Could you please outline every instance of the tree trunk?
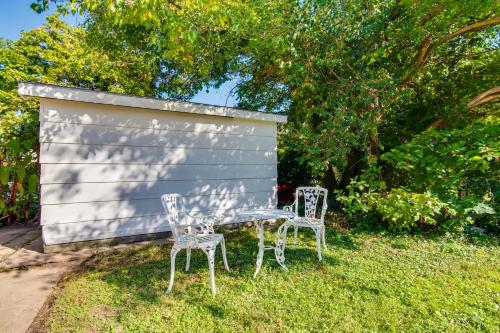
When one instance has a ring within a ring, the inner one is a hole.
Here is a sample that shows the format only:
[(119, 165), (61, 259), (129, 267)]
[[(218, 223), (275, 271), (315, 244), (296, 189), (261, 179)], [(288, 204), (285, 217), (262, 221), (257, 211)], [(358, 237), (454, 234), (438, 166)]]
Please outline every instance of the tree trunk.
[(28, 196), (27, 201), (24, 203), (23, 208), (24, 223), (28, 222), (30, 220), (29, 217), (29, 206), (32, 198), (32, 194), (30, 193)]
[(13, 221), (12, 220), (13, 215), (12, 208), (15, 205), (17, 196), (17, 179), (16, 175), (14, 175), (10, 189), (10, 194), (9, 199), (7, 203), (7, 206), (8, 222), (10, 225)]
[(362, 162), (365, 158), (365, 153), (358, 150), (353, 149), (347, 156), (347, 162), (346, 167), (343, 173), (342, 172), (342, 177), (339, 183), (338, 188), (344, 190), (350, 183), (353, 176), (360, 174), (363, 164)]
[(469, 109), (473, 108), (493, 100), (500, 98), (500, 86), (498, 86), (490, 89), (480, 94), (475, 98), (468, 103), (466, 107)]
[(326, 189), (331, 193), (335, 190), (339, 188), (339, 183), (337, 180), (332, 166), (330, 166), (326, 172), (325, 175), (324, 180), (323, 182)]
[(375, 118), (375, 126), (376, 126), (369, 136), (370, 144), (369, 150), (371, 158), (378, 158), (379, 153), (378, 149), (379, 145), (379, 133), (378, 131), (384, 115), (384, 110), (381, 105), (379, 97), (377, 93), (373, 91), (373, 98), (374, 98), (373, 102), (370, 106), (370, 109), (378, 109), (377, 115)]

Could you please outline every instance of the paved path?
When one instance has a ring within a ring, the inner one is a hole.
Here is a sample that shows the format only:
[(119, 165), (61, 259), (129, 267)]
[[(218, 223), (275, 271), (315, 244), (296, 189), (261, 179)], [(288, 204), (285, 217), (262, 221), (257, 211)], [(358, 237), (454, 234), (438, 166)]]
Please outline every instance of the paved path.
[(23, 333), (27, 330), (64, 273), (68, 271), (69, 267), (68, 264), (52, 264), (54, 265), (33, 268), (28, 270), (13, 270), (8, 272), (0, 273), (0, 332), (7, 333)]
[(0, 333), (24, 333), (28, 329), (47, 299), (51, 294), (63, 275), (80, 266), (83, 261), (98, 252), (113, 250), (120, 250), (145, 245), (163, 243), (167, 240), (159, 240), (90, 249), (84, 249), (72, 252), (52, 253), (43, 253), (42, 242), (38, 228), (33, 226), (18, 225), (0, 228)]
[(39, 229), (31, 225), (15, 225), (7, 227), (0, 228), (0, 333), (24, 333), (28, 328), (63, 275), (79, 265), (85, 259), (92, 255), (96, 250), (84, 250), (77, 252), (44, 254)]

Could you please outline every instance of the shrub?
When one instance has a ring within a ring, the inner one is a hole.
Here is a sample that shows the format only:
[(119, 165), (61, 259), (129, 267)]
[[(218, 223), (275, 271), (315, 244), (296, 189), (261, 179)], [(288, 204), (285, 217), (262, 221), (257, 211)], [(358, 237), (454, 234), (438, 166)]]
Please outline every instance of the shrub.
[(431, 225), (435, 225), (446, 216), (455, 217), (457, 212), (447, 204), (429, 192), (421, 193), (410, 192), (402, 188), (394, 188), (387, 192), (382, 190), (385, 186), (383, 182), (374, 187), (374, 183), (363, 180), (354, 180), (348, 187), (349, 194), (345, 195), (338, 193), (337, 200), (344, 204), (344, 210), (348, 216), (357, 218), (359, 224), (375, 221), (378, 222), (382, 221), (387, 229), (394, 231), (406, 231), (411, 230), (418, 226), (423, 227)]
[(424, 226), (436, 226), (447, 231), (461, 229), (466, 225), (474, 222), (491, 230), (498, 230), (498, 182), (500, 178), (500, 140), (500, 124), (473, 124), (463, 129), (447, 130), (429, 130), (416, 137), (411, 141), (396, 148), (382, 155), (380, 159), (386, 163), (386, 172), (382, 173), (380, 167), (371, 166), (365, 174), (353, 180), (347, 188), (347, 194), (339, 193), (337, 199), (344, 204), (344, 211), (351, 217), (355, 215), (367, 219), (371, 216), (386, 222), (389, 229), (400, 230), (409, 230)]
[(424, 226), (427, 225), (436, 225), (438, 220), (446, 216), (455, 216), (456, 212), (446, 203), (441, 200), (430, 192), (420, 193), (409, 192), (401, 188), (395, 188), (384, 195), (377, 194), (369, 197), (368, 205), (374, 208), (375, 212), (379, 213), (383, 220), (387, 222), (390, 230), (395, 230), (399, 231), (406, 230), (410, 230), (416, 225)]

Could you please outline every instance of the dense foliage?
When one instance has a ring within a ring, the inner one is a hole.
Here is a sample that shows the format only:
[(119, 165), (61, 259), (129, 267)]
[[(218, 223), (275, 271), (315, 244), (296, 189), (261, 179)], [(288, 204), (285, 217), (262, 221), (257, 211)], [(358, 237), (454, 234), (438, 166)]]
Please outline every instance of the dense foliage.
[(28, 220), (37, 212), (39, 175), (38, 164), (38, 135), (39, 131), (38, 110), (38, 102), (34, 99), (20, 97), (17, 93), (17, 85), (19, 81), (34, 81), (118, 92), (128, 92), (140, 95), (150, 95), (154, 93), (155, 59), (144, 58), (142, 54), (125, 49), (108, 50), (104, 52), (88, 43), (86, 32), (82, 27), (70, 27), (55, 16), (50, 16), (46, 24), (41, 27), (25, 33), (16, 41), (0, 40), (0, 215), (3, 221)]
[[(270, 112), (286, 112), (290, 122), (280, 130), (280, 181), (293, 181), (296, 185), (314, 183), (351, 192), (359, 180), (351, 181), (374, 168), (385, 168), (376, 181), (383, 181), (387, 188), (371, 188), (374, 210), (387, 221), (396, 221), (397, 228), (411, 228), (413, 223), (401, 222), (413, 219), (428, 224), (448, 219), (464, 221), (464, 210), (475, 207), (472, 202), (488, 204), (486, 199), (476, 199), (487, 192), (482, 190), (462, 196), (463, 184), (481, 186), (476, 178), (486, 176), (492, 189), (499, 180), (492, 168), (480, 173), (458, 172), (442, 190), (428, 182), (414, 183), (410, 168), (390, 161), (398, 159), (397, 152), (401, 152), (409, 164), (411, 144), (420, 146), (425, 138), (441, 131), (460, 140), (462, 129), (471, 123), (485, 119), (498, 124), (498, 76), (500, 60), (499, 44), (500, 3), (491, 0), (453, 1), (404, 0), (382, 1), (343, 0), (334, 2), (314, 0), (236, 1), (194, 0), (174, 1), (76, 0), (59, 1), (39, 0), (32, 5), (35, 10), (42, 11), (56, 2), (62, 11), (73, 10), (84, 14), (85, 25), (94, 46), (104, 50), (125, 49), (155, 60), (158, 68), (151, 82), (155, 95), (187, 99), (203, 87), (216, 86), (230, 79), (239, 82), (234, 92), (239, 98), (240, 106)], [(437, 174), (441, 173), (442, 155), (438, 152), (429, 153), (422, 145), (418, 150), (428, 155), (420, 163), (433, 163)], [(380, 159), (380, 155), (401, 145), (398, 149)], [(464, 149), (474, 149), (476, 143), (465, 144)], [(493, 126), (493, 137), (498, 137), (498, 128)], [(430, 128), (436, 131), (425, 134), (419, 135)], [(483, 138), (475, 136), (479, 145)]]
[(354, 179), (348, 187), (348, 195), (339, 194), (338, 199), (345, 204), (347, 213), (351, 216), (362, 217), (361, 221), (386, 221), (389, 228), (398, 230), (437, 225), (448, 230), (462, 227), (473, 222), (475, 217), (483, 226), (498, 230), (500, 190), (498, 182), (500, 178), (500, 124), (474, 124), (462, 129), (436, 131), (432, 129), (418, 135), (411, 141), (397, 147), (382, 155), (380, 159), (386, 163), (383, 178), (380, 168), (371, 168), (358, 178)]

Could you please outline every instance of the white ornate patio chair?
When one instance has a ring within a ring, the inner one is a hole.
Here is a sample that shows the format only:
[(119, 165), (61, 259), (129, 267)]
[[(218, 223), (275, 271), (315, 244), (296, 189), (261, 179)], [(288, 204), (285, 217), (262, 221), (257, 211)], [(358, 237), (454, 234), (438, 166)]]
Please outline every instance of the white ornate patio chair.
[[(219, 243), (221, 244), (224, 266), (227, 271), (229, 271), (226, 255), (225, 240), (223, 235), (214, 233), (213, 226), (218, 217), (210, 216), (195, 216), (191, 215), (186, 211), (183, 199), (180, 194), (173, 193), (161, 195), (161, 199), (174, 239), (174, 244), (171, 251), (171, 268), (170, 279), (167, 293), (171, 293), (174, 283), (175, 263), (175, 259), (178, 252), (185, 248), (187, 252), (186, 265), (185, 270), (189, 271), (191, 253), (191, 249), (200, 249), (207, 255), (209, 268), (211, 290), (214, 295), (216, 291), (214, 272), (214, 260), (216, 248)], [(196, 221), (192, 223), (188, 223), (188, 219)]]
[[(325, 231), (324, 219), (327, 209), (327, 198), (328, 190), (320, 187), (297, 187), (295, 195), (295, 200), (293, 204), (288, 206), (284, 206), (283, 210), (290, 211), (295, 211), (296, 217), (287, 220), (282, 227), (283, 239), (283, 251), (285, 250), (287, 233), (289, 227), (293, 226), (294, 228), (295, 239), (297, 239), (298, 231), (298, 227), (305, 227), (313, 229), (316, 235), (317, 251), (319, 261), (322, 261), (321, 250), (321, 242), (326, 250)], [(299, 216), (299, 204), (303, 202), (304, 206), (304, 212), (303, 216)], [(321, 202), (321, 209), (319, 212), (318, 205)]]

